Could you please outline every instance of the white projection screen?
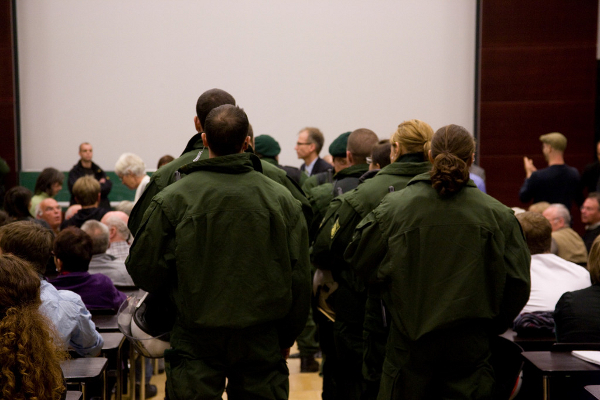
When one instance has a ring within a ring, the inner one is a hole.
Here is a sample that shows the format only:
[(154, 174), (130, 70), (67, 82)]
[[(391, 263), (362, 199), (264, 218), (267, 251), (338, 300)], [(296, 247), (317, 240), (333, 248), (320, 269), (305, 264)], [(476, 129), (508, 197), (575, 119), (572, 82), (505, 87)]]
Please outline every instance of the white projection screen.
[(40, 171), (49, 165), (67, 172), (78, 159), (78, 145), (85, 141), (94, 145), (94, 160), (106, 170), (111, 170), (122, 152), (133, 152), (143, 157), (149, 170), (155, 170), (158, 159), (165, 154), (179, 155), (194, 132), (195, 101), (204, 90), (217, 87), (229, 91), (246, 111), (257, 135), (270, 134), (281, 144), (280, 164), (300, 166), (294, 148), (298, 131), (305, 126), (318, 126), (327, 137), (323, 153), (338, 134), (360, 128), (371, 128), (381, 139), (388, 138), (400, 122), (414, 118), (423, 119), (435, 129), (450, 123), (461, 124), (472, 132), (474, 120), (476, 0), (302, 0), (224, 0), (220, 1), (188, 0), (54, 0), (16, 2), (22, 171)]

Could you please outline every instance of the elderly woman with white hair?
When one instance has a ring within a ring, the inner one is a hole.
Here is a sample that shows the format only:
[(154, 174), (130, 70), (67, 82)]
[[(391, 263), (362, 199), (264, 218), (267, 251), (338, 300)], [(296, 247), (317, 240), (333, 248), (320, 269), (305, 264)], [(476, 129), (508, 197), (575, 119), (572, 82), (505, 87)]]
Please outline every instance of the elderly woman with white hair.
[(146, 173), (146, 168), (142, 159), (138, 156), (132, 153), (124, 153), (119, 158), (115, 166), (115, 172), (125, 186), (132, 190), (136, 190), (134, 201), (134, 204), (139, 199), (150, 179), (150, 178)]

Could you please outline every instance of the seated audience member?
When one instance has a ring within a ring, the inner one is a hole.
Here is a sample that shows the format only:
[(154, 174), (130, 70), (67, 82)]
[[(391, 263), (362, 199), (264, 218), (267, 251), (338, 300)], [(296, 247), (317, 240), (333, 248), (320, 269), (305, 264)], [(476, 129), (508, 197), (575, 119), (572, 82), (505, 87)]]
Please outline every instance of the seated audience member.
[(91, 237), (80, 229), (75, 227), (67, 227), (56, 236), (54, 246), (54, 258), (59, 276), (51, 281), (56, 288), (70, 290), (80, 295), (87, 308), (91, 310), (98, 309), (111, 309), (116, 312), (127, 296), (116, 289), (110, 278), (102, 274), (90, 274), (88, 270), (92, 255), (93, 246)]
[(546, 208), (548, 208), (550, 205), (551, 204), (545, 201), (541, 201), (543, 202), (538, 202), (533, 204), (529, 206), (528, 211), (532, 212), (536, 212), (542, 214)]
[(134, 203), (130, 201), (126, 200), (124, 200), (120, 202), (119, 203), (115, 208), (116, 211), (120, 211), (124, 213), (128, 216), (130, 216), (133, 208), (134, 207)]
[(139, 199), (150, 179), (150, 178), (146, 173), (146, 169), (145, 164), (140, 157), (132, 153), (123, 153), (115, 164), (115, 172), (125, 186), (132, 190), (136, 190), (134, 200), (134, 204)]
[(9, 218), (10, 218), (8, 214), (3, 210), (0, 210), (0, 227), (5, 225), (9, 223), (10, 222)]
[(581, 208), (581, 219), (584, 224), (586, 230), (583, 237), (588, 252), (590, 251), (592, 244), (597, 236), (600, 235), (600, 193), (596, 192), (593, 192), (588, 195)]
[(582, 239), (570, 226), (571, 220), (569, 210), (563, 205), (559, 203), (555, 203), (546, 208), (542, 214), (550, 222), (552, 229), (552, 234), (553, 244), (557, 248), (551, 250), (551, 252), (568, 261), (584, 266), (587, 262), (587, 250)]
[(40, 279), (29, 264), (13, 255), (1, 254), (0, 260), (0, 387), (2, 399), (40, 399), (56, 400), (64, 398), (65, 388), (60, 363), (66, 356), (66, 352), (58, 347), (54, 332), (40, 312)]
[(73, 217), (78, 211), (82, 209), (82, 206), (79, 204), (76, 204), (69, 206), (65, 213), (64, 220), (67, 220)]
[(40, 202), (36, 208), (36, 213), (35, 211), (36, 218), (45, 221), (49, 226), (52, 231), (57, 234), (60, 229), (60, 226), (62, 222), (62, 210), (60, 206), (56, 200), (52, 198), (46, 198)]
[(557, 303), (554, 313), (554, 319), (556, 327), (556, 336), (558, 342), (572, 343), (600, 343), (600, 239), (596, 239), (592, 246), (588, 263), (588, 269), (590, 273), (592, 285), (587, 288), (571, 292), (564, 293)]
[(96, 330), (90, 314), (79, 295), (67, 290), (59, 290), (42, 278), (51, 255), (54, 237), (47, 229), (29, 221), (20, 221), (0, 228), (0, 253), (10, 253), (30, 263), (41, 279), (40, 294), (42, 303), (39, 309), (53, 324), (59, 336), (65, 344), (71, 346), (80, 356), (94, 356), (99, 354), (103, 345), (103, 338)]
[(161, 168), (162, 166), (167, 164), (175, 159), (173, 156), (169, 155), (165, 155), (159, 159), (157, 166), (157, 169)]
[(100, 221), (107, 211), (106, 209), (98, 207), (100, 200), (100, 185), (94, 177), (87, 175), (78, 179), (73, 186), (73, 195), (77, 203), (81, 205), (81, 209), (69, 219), (65, 219), (61, 225), (61, 230), (69, 226), (81, 227), (84, 222), (91, 219)]
[(126, 269), (124, 262), (118, 259), (114, 256), (105, 252), (110, 245), (109, 236), (109, 230), (107, 226), (99, 221), (89, 220), (82, 225), (81, 229), (89, 235), (92, 239), (93, 246), (92, 251), (92, 257), (89, 266), (88, 272), (92, 274), (100, 273), (109, 277), (115, 286), (135, 286)]
[(582, 191), (587, 191), (588, 194), (594, 192), (599, 191), (600, 189), (598, 186), (600, 179), (600, 140), (596, 144), (596, 158), (593, 163), (586, 165), (583, 171), (581, 178), (581, 185)]
[(110, 245), (106, 252), (124, 263), (129, 253), (129, 252), (133, 238), (127, 226), (128, 215), (120, 211), (111, 211), (104, 216), (101, 222), (109, 228), (109, 239)]
[[(539, 322), (540, 332), (553, 329), (552, 313), (559, 298), (566, 292), (585, 288), (591, 286), (590, 274), (586, 269), (550, 253), (552, 228), (549, 221), (541, 214), (530, 212), (525, 212), (516, 216), (520, 223), (531, 255), (531, 288), (529, 300), (515, 321), (515, 331), (519, 332), (526, 331), (533, 319)], [(533, 326), (537, 326), (534, 320)]]
[(62, 189), (63, 185), (64, 177), (63, 173), (54, 168), (45, 168), (37, 178), (34, 190), (34, 195), (31, 200), (31, 204), (29, 209), (31, 216), (36, 217), (35, 211), (38, 204), (43, 200), (49, 198), (53, 198)]
[(10, 221), (33, 220), (29, 212), (29, 206), (31, 201), (32, 195), (30, 190), (22, 186), (17, 186), (8, 190), (5, 195), (4, 202), (4, 210), (8, 213)]

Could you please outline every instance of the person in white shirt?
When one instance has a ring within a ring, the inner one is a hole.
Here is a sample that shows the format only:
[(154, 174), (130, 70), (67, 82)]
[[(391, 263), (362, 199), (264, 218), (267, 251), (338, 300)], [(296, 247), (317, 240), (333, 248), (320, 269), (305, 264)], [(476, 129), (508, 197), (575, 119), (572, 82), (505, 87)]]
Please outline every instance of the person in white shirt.
[(590, 274), (585, 268), (550, 253), (552, 233), (551, 223), (540, 213), (526, 212), (516, 215), (522, 227), (531, 255), (531, 287), (530, 298), (520, 314), (539, 312), (552, 312), (555, 308), (557, 302), (564, 292), (582, 289), (591, 286)]
[(140, 198), (146, 186), (149, 182), (150, 178), (146, 173), (146, 168), (142, 159), (138, 156), (132, 153), (124, 153), (119, 158), (115, 165), (115, 172), (125, 186), (132, 190), (136, 190), (134, 200), (134, 204)]

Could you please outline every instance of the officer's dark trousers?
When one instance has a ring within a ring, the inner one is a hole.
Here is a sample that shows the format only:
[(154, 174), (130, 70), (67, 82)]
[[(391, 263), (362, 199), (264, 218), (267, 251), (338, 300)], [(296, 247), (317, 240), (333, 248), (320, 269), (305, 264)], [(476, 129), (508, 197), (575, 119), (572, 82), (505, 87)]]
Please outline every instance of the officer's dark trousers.
[(227, 395), (230, 400), (242, 399), (247, 400), (281, 400), (289, 398), (289, 373), (285, 359), (281, 355), (277, 330), (273, 325), (269, 325), (236, 330), (232, 329), (215, 329), (192, 332), (188, 332), (176, 326), (171, 335), (172, 349), (165, 352), (167, 379), (167, 392), (170, 400), (183, 400), (200, 399), (212, 400), (221, 399), (227, 379)]

